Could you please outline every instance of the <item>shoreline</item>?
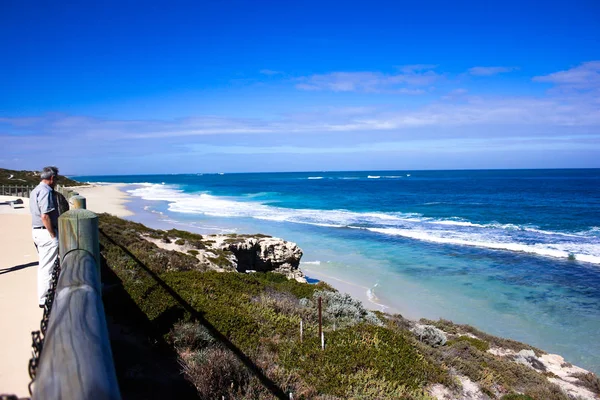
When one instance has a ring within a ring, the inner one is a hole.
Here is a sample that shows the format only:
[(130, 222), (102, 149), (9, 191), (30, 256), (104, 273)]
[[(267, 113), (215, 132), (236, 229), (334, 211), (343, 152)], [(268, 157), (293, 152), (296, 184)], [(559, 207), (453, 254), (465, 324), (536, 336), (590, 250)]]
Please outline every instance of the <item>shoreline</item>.
[[(91, 184), (88, 186), (73, 187), (73, 189), (86, 198), (87, 209), (97, 213), (108, 213), (120, 217), (128, 217), (127, 219), (144, 224), (151, 228), (158, 229), (165, 229), (164, 224), (169, 222), (161, 222), (159, 215), (156, 214), (147, 216), (157, 218), (154, 220), (131, 210), (127, 205), (134, 202), (133, 196), (122, 190), (130, 184), (117, 183), (112, 184)], [(400, 313), (395, 307), (385, 304), (379, 299), (371, 288), (333, 276), (321, 272), (314, 268), (304, 266), (301, 260), (299, 268), (307, 277), (323, 281), (342, 293), (346, 293), (353, 298), (362, 302), (364, 307), (372, 311), (380, 311), (390, 313)], [(173, 228), (178, 228), (174, 224)]]
[[(199, 225), (183, 223), (178, 224), (160, 212), (147, 211), (142, 200), (125, 192), (125, 188), (131, 186), (130, 184), (116, 183), (93, 185), (79, 192), (84, 196), (89, 193), (102, 192), (102, 196), (94, 195), (88, 199), (88, 209), (94, 211), (107, 212), (116, 216), (123, 216), (128, 220), (141, 223), (151, 228), (167, 230), (173, 228), (180, 229), (202, 234), (209, 234)], [(300, 270), (306, 274), (307, 278), (323, 281), (342, 293), (346, 293), (355, 299), (361, 301), (364, 307), (373, 311), (381, 311), (391, 314), (400, 314), (411, 320), (416, 321), (424, 317), (434, 320), (438, 318), (453, 320), (453, 318), (443, 317), (433, 318), (418, 312), (409, 312), (412, 304), (409, 300), (406, 306), (410, 309), (403, 309), (404, 305), (388, 306), (390, 303), (377, 294), (377, 286), (361, 285), (362, 281), (354, 282), (344, 276), (338, 277), (326, 271), (320, 271), (317, 265), (312, 265), (309, 260), (307, 265), (301, 261)], [(509, 338), (526, 343), (532, 342), (526, 339), (514, 337), (495, 332), (496, 336)], [(470, 324), (486, 332), (490, 330), (480, 326), (475, 320), (471, 322), (457, 322)], [(558, 349), (548, 349), (551, 354), (565, 354)], [(541, 348), (547, 348), (537, 342), (535, 345)], [(159, 199), (156, 203), (166, 201)], [(98, 204), (100, 200), (103, 204)], [(300, 241), (296, 242), (301, 245)]]
[(126, 217), (135, 215), (132, 211), (127, 208), (126, 204), (131, 201), (130, 197), (131, 196), (119, 189), (126, 186), (126, 184), (109, 184), (105, 185), (93, 184), (84, 186), (69, 187), (76, 191), (82, 196), (86, 198), (87, 209), (96, 213), (108, 213), (120, 217)]
[(391, 314), (396, 314), (400, 312), (394, 307), (384, 304), (377, 296), (373, 289), (368, 287), (364, 286), (326, 274), (309, 267), (309, 268), (304, 267), (302, 261), (300, 264), (300, 268), (307, 278), (325, 282), (340, 292), (349, 294), (353, 298), (362, 302), (364, 307), (369, 310), (385, 312)]

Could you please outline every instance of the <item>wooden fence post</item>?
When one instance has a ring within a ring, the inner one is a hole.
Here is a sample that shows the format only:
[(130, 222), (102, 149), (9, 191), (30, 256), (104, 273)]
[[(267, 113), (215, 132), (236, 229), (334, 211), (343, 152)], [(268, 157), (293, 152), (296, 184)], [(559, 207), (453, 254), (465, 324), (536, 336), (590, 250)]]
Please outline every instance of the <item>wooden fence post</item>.
[(70, 205), (71, 203), (71, 209), (86, 209), (86, 198), (82, 196), (78, 195), (74, 195), (76, 196), (72, 196), (69, 200)]
[(62, 214), (59, 219), (59, 248), (61, 260), (69, 251), (76, 249), (86, 250), (93, 255), (96, 261), (98, 277), (100, 274), (100, 255), (99, 244), (98, 221), (97, 215), (90, 211), (85, 209), (74, 209)]

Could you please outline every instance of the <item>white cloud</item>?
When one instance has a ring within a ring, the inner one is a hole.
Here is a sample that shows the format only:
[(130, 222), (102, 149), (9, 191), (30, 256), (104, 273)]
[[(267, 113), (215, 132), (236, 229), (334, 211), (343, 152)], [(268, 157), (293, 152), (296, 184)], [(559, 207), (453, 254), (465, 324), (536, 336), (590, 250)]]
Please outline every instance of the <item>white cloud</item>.
[(381, 92), (407, 94), (421, 94), (426, 92), (422, 89), (414, 88), (432, 85), (442, 76), (431, 69), (436, 66), (426, 65), (408, 65), (410, 66), (399, 67), (400, 72), (393, 74), (386, 74), (379, 72), (335, 72), (324, 74), (318, 74), (297, 78), (300, 82), (295, 87), (301, 90), (321, 91), (324, 90), (338, 92), (356, 92), (377, 93)]
[[(59, 114), (49, 114), (26, 117), (0, 117), (0, 141), (11, 149), (24, 151), (35, 144), (51, 138), (64, 143), (80, 141), (99, 148), (115, 148), (115, 143), (137, 143), (142, 146), (190, 141), (195, 137), (225, 135), (252, 138), (259, 136), (274, 138), (314, 134), (366, 134), (408, 137), (418, 131), (418, 137), (434, 137), (443, 129), (445, 137), (464, 138), (467, 131), (474, 132), (483, 137), (514, 136), (527, 132), (528, 137), (564, 134), (565, 128), (572, 134), (590, 135), (600, 133), (600, 99), (594, 92), (590, 93), (587, 88), (600, 88), (598, 77), (600, 62), (589, 62), (569, 70), (535, 78), (536, 81), (552, 83), (557, 87), (584, 88), (573, 92), (551, 92), (539, 97), (514, 96), (510, 97), (478, 97), (470, 95), (465, 89), (454, 89), (440, 100), (423, 105), (409, 104), (401, 106), (391, 104), (362, 106), (311, 108), (263, 118), (238, 118), (207, 115), (177, 119), (118, 120)], [(424, 78), (422, 72), (432, 72), (429, 66), (407, 66), (401, 74), (391, 75), (370, 72), (358, 73), (336, 73), (313, 76), (302, 84), (317, 90), (360, 91), (417, 91), (426, 89), (416, 85), (423, 79), (436, 79), (441, 75), (435, 74), (435, 78)], [(411, 87), (396, 86), (398, 82), (405, 84), (412, 83)], [(126, 146), (117, 146), (120, 150), (127, 151)]]
[(534, 77), (533, 80), (537, 82), (551, 83), (562, 89), (589, 90), (600, 90), (600, 61), (591, 61), (583, 63), (576, 67), (567, 70), (555, 72), (548, 75)]
[(483, 67), (479, 66), (477, 67), (473, 67), (468, 70), (468, 73), (475, 76), (490, 76), (498, 74), (503, 73), (511, 72), (520, 69), (517, 67), (502, 67), (498, 66), (492, 67)]

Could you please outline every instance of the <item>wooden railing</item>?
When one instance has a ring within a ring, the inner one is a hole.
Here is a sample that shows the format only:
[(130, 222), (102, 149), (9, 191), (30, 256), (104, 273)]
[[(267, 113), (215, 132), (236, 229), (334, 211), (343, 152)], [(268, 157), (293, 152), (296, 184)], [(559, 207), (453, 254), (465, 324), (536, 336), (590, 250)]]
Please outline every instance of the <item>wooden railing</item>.
[(32, 185), (0, 185), (0, 195), (9, 196), (14, 196), (18, 197), (29, 198), (32, 190), (36, 187)]
[[(14, 196), (18, 197), (29, 198), (33, 189), (37, 186), (34, 185), (0, 185), (0, 195), (9, 196)], [(57, 185), (54, 191), (61, 193), (66, 199), (79, 194), (70, 188)]]
[(98, 229), (98, 217), (92, 212), (85, 209), (85, 198), (71, 194), (69, 200), (73, 209), (59, 216), (59, 250), (61, 262), (61, 271), (59, 276), (34, 386), (32, 399), (121, 399), (117, 382), (102, 300), (100, 273), (100, 259)]

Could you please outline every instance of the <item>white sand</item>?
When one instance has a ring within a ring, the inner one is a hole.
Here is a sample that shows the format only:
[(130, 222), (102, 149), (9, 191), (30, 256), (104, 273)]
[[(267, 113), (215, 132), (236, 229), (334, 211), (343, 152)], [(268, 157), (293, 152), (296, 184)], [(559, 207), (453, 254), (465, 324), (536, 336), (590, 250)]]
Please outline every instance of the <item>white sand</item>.
[(86, 207), (87, 209), (96, 213), (108, 213), (119, 217), (130, 216), (134, 214), (125, 207), (125, 205), (128, 201), (129, 196), (120, 190), (118, 190), (126, 185), (122, 184), (111, 184), (109, 185), (94, 185), (75, 187), (71, 188), (82, 196), (86, 198)]
[(377, 297), (371, 292), (369, 292), (370, 288), (332, 276), (323, 273), (314, 268), (301, 265), (301, 269), (306, 276), (310, 278), (325, 282), (336, 289), (340, 292), (349, 294), (353, 298), (362, 302), (364, 307), (370, 310), (379, 311), (384, 311), (393, 314), (398, 312), (398, 311), (381, 303)]
[[(5, 204), (0, 204), (0, 319), (1, 323), (0, 334), (0, 354), (2, 358), (0, 365), (0, 393), (16, 394), (20, 397), (29, 396), (27, 387), (30, 380), (28, 373), (28, 363), (31, 356), (31, 332), (40, 329), (40, 322), (42, 315), (42, 310), (37, 307), (37, 268), (38, 256), (32, 240), (31, 229), (31, 218), (29, 212), (28, 199), (23, 199), (24, 203), (21, 208), (14, 209)], [(18, 198), (7, 196), (0, 196), (0, 203)]]

